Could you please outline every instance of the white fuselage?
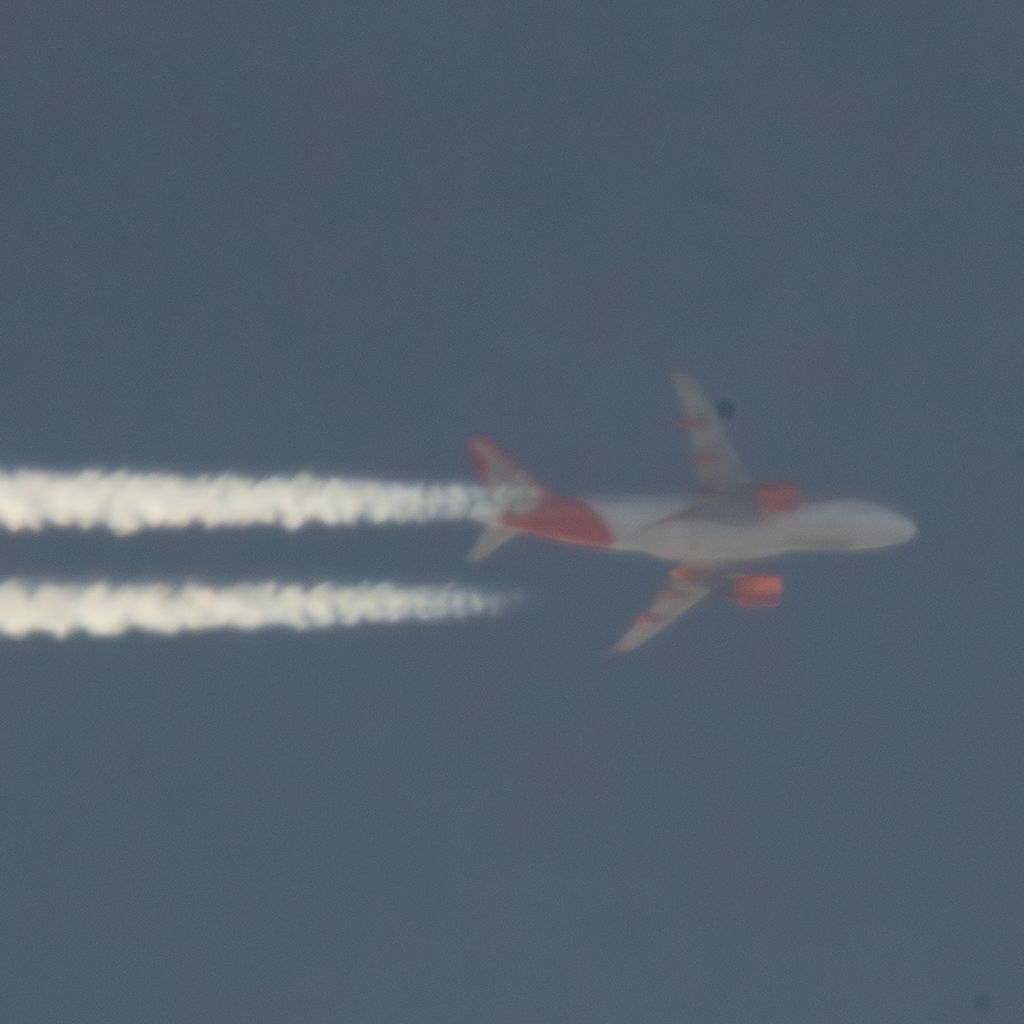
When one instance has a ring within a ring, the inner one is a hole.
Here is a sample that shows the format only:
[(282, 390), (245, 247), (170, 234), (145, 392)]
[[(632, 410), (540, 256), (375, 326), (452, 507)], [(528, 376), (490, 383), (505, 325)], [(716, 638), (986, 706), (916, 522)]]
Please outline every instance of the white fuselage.
[(832, 500), (809, 502), (792, 511), (763, 515), (728, 509), (705, 508), (691, 499), (592, 499), (587, 502), (602, 518), (612, 533), (611, 549), (645, 554), (670, 562), (695, 566), (710, 566), (751, 561), (799, 551), (834, 551), (865, 550), (902, 544), (914, 536), (917, 528), (911, 519), (877, 504), (859, 500)]

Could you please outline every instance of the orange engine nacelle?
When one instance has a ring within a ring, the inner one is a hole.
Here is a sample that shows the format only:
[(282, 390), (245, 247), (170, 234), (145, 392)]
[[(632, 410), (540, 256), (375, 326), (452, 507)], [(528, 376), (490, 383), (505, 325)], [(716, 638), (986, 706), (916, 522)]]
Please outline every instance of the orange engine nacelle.
[(774, 607), (780, 604), (782, 597), (782, 577), (775, 575), (744, 575), (736, 578), (733, 583), (733, 599), (738, 606), (747, 608), (768, 607)]
[(757, 507), (760, 512), (766, 514), (779, 513), (792, 511), (799, 507), (802, 501), (800, 489), (793, 483), (784, 482), (761, 485), (756, 488), (754, 494)]

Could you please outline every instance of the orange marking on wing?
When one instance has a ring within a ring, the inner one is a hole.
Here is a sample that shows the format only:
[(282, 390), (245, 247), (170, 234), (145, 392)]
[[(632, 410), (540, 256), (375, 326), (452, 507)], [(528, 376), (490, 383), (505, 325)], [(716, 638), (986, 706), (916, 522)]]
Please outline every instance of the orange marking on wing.
[(698, 570), (686, 566), (680, 565), (671, 569), (669, 574), (672, 579), (683, 581), (696, 581), (702, 579), (702, 573)]
[(695, 451), (692, 455), (693, 460), (700, 465), (711, 465), (720, 462), (722, 457), (719, 453), (712, 451)]
[(678, 424), (681, 429), (686, 430), (702, 429), (710, 426), (712, 422), (710, 418), (705, 416), (699, 416), (685, 417), (678, 419)]

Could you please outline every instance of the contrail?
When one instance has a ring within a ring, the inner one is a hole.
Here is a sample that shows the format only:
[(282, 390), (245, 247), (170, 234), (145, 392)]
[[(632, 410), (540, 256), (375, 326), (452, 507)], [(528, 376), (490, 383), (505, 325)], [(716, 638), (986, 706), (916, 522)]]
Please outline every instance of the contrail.
[(106, 529), (122, 535), (148, 529), (198, 527), (210, 528), (272, 526), (292, 531), (310, 524), (341, 526), (437, 522), (475, 518), (485, 495), (482, 488), (467, 484), (417, 484), (299, 474), (255, 479), (233, 474), (186, 476), (172, 474), (93, 469), (65, 473), (31, 469), (0, 470), (0, 528), (12, 531), (38, 531), (48, 528)]
[(117, 584), (107, 581), (84, 584), (54, 584), (12, 579), (0, 582), (0, 636), (23, 638), (40, 632), (61, 639), (75, 633), (112, 637), (135, 631), (169, 635), (198, 631), (229, 629), (250, 631), (274, 627), (303, 631), (357, 626), (370, 623), (437, 622), (501, 613), (516, 597), (452, 585), (403, 586), (385, 581), (346, 586), (333, 583), (306, 586), (271, 580), (218, 587), (196, 583)]

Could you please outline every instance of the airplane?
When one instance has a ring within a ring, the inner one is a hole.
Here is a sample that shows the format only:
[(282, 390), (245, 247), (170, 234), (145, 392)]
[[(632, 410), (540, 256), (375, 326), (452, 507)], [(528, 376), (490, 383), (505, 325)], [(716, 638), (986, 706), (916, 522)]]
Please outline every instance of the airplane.
[(737, 456), (721, 414), (695, 378), (676, 372), (672, 377), (681, 410), (679, 425), (687, 437), (697, 489), (692, 495), (663, 498), (618, 498), (584, 499), (551, 492), (487, 436), (467, 439), (468, 452), (485, 487), (487, 498), (472, 515), (485, 526), (466, 558), (479, 562), (516, 535), (527, 534), (570, 545), (646, 555), (673, 564), (666, 584), (608, 653), (619, 654), (639, 647), (710, 595), (727, 592), (739, 607), (754, 608), (777, 606), (782, 598), (782, 576), (749, 570), (747, 564), (793, 552), (828, 552), (876, 549), (903, 544), (916, 536), (917, 525), (908, 517), (872, 502), (851, 499), (805, 500), (795, 483), (755, 481)]

